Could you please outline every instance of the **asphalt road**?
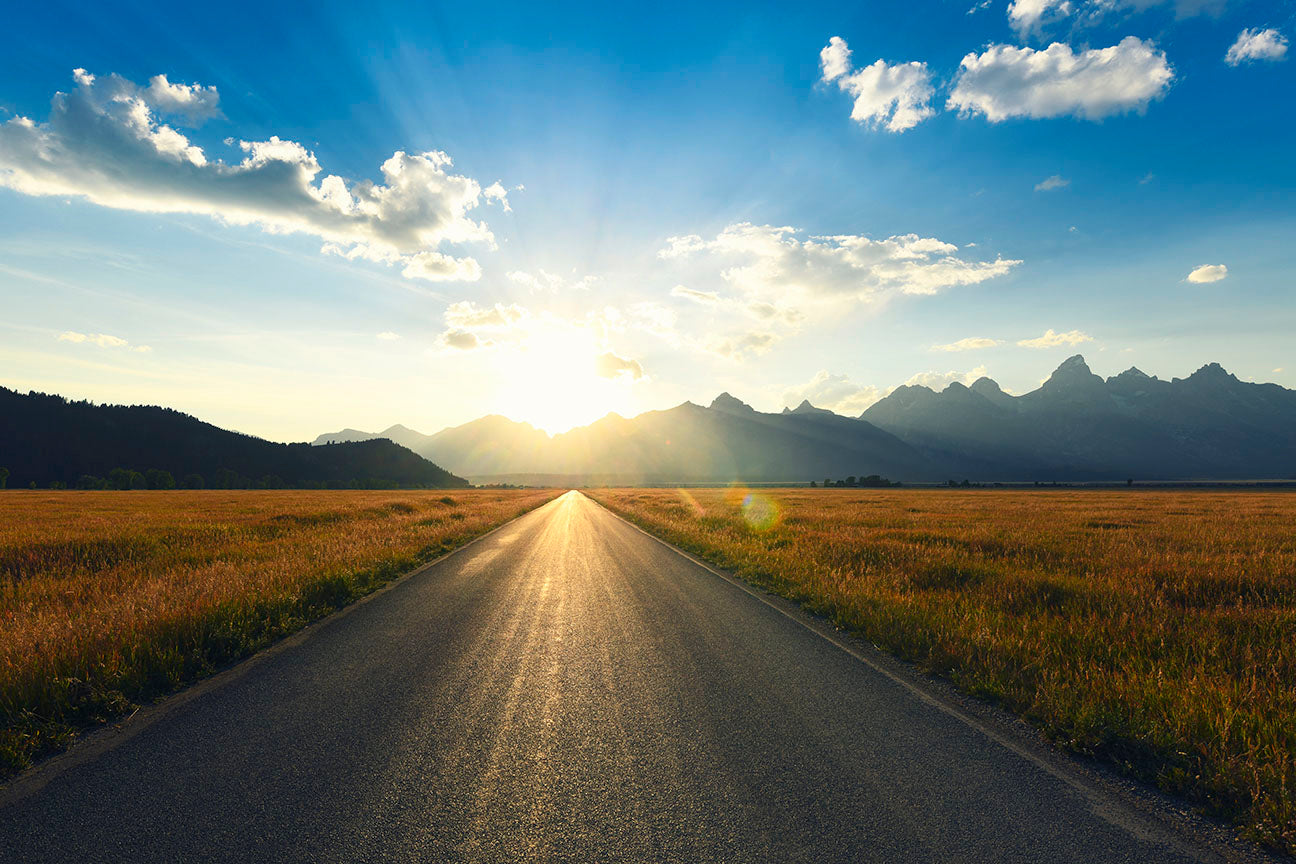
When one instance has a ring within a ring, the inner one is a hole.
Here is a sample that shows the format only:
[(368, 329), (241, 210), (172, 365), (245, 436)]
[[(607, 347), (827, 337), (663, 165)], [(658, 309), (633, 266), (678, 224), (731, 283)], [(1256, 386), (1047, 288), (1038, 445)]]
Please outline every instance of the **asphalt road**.
[(808, 861), (1149, 862), (1201, 860), (1168, 835), (932, 701), (757, 597), (662, 545), (573, 492), (311, 630), (304, 636), (131, 724), (18, 783), (0, 797), (0, 858), (7, 861), (313, 861)]

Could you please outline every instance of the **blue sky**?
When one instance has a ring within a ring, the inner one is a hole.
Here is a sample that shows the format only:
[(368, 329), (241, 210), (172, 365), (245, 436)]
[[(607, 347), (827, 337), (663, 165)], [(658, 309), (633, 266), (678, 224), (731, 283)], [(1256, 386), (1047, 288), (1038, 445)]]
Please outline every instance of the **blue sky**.
[(1292, 3), (1227, 0), (1027, 0), (974, 7), (966, 2), (923, 4), (697, 4), (616, 10), (603, 6), (323, 5), (311, 10), (229, 5), (218, 10), (119, 5), (110, 12), (50, 4), (11, 11), (10, 44), (0, 66), (0, 384), (104, 401), (164, 403), (238, 430), (293, 441), (344, 425), (377, 430), (397, 421), (428, 432), (496, 411), (557, 431), (614, 410), (627, 415), (729, 390), (766, 411), (809, 399), (851, 414), (906, 380), (940, 385), (985, 374), (1022, 393), (1077, 351), (1105, 376), (1132, 366), (1169, 378), (1216, 360), (1244, 378), (1296, 386), (1296, 196)]

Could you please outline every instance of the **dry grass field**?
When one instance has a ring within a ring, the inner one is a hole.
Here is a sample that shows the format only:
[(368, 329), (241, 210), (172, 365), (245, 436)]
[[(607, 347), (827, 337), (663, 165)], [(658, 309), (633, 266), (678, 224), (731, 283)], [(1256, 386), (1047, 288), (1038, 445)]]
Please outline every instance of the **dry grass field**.
[(1102, 759), (1233, 822), (1253, 839), (1296, 854), (1296, 495), (1278, 492), (1106, 491), (633, 490), (591, 490), (590, 496), (655, 534), (777, 593), (796, 599), (873, 643), (955, 683), (959, 688), (1024, 715), (1066, 748)]
[(37, 756), (62, 748), (79, 727), (119, 717), (134, 707), (245, 656), (502, 523), (557, 496), (557, 491), (211, 491), (171, 492), (0, 492), (0, 778), (23, 769)]

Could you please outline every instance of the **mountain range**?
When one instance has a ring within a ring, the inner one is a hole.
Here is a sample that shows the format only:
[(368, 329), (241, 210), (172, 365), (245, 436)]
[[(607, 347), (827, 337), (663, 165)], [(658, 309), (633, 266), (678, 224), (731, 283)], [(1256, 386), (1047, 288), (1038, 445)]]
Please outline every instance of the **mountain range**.
[(1212, 362), (1186, 378), (1163, 381), (1133, 368), (1107, 379), (1096, 376), (1079, 354), (1066, 360), (1036, 391), (1013, 396), (985, 377), (968, 386), (956, 382), (938, 392), (924, 386), (900, 386), (856, 417), (845, 417), (806, 402), (778, 413), (761, 413), (725, 392), (705, 407), (690, 402), (626, 419), (612, 413), (590, 425), (552, 436), (527, 424), (494, 414), (429, 436), (398, 425), (376, 434), (350, 429), (317, 437), (315, 444), (386, 438), (475, 481), (622, 482), (790, 481), (872, 474), (913, 481), (973, 480), (990, 481), (1157, 479), (1263, 479), (1296, 477), (1296, 392), (1277, 385), (1244, 382)]
[(156, 477), (167, 477), (166, 484), (231, 488), (260, 487), (333, 488), (462, 487), (469, 483), (399, 445), (382, 439), (317, 448), (306, 444), (281, 444), (226, 430), (173, 410), (150, 406), (99, 405), (36, 392), (25, 394), (0, 387), (0, 467), (8, 470), (9, 487), (62, 485), (92, 488), (112, 482), (131, 489), (148, 474), (152, 486)]

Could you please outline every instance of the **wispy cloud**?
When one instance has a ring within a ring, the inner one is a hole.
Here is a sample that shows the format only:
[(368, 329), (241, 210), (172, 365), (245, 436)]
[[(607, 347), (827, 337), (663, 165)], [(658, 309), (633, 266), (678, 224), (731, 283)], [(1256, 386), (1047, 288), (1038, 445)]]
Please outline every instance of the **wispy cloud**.
[(1225, 61), (1230, 67), (1257, 61), (1280, 61), (1285, 59), (1288, 49), (1288, 40), (1283, 34), (1273, 28), (1263, 29), (1243, 29), (1225, 54)]
[(931, 350), (945, 352), (958, 352), (983, 349), (993, 347), (1001, 344), (1001, 340), (982, 337), (968, 337), (951, 343), (931, 346)]
[(153, 351), (149, 345), (133, 345), (125, 339), (113, 335), (102, 333), (83, 333), (75, 331), (64, 331), (57, 336), (58, 341), (70, 343), (95, 346), (100, 348), (123, 349), (138, 353), (147, 353)]
[(1034, 186), (1035, 191), (1049, 191), (1067, 187), (1069, 186), (1071, 181), (1055, 174), (1041, 181)]
[(1060, 333), (1048, 328), (1043, 335), (1034, 338), (1019, 340), (1016, 345), (1034, 349), (1042, 349), (1062, 346), (1066, 345), (1071, 346), (1093, 341), (1093, 337), (1079, 330), (1074, 330)]

